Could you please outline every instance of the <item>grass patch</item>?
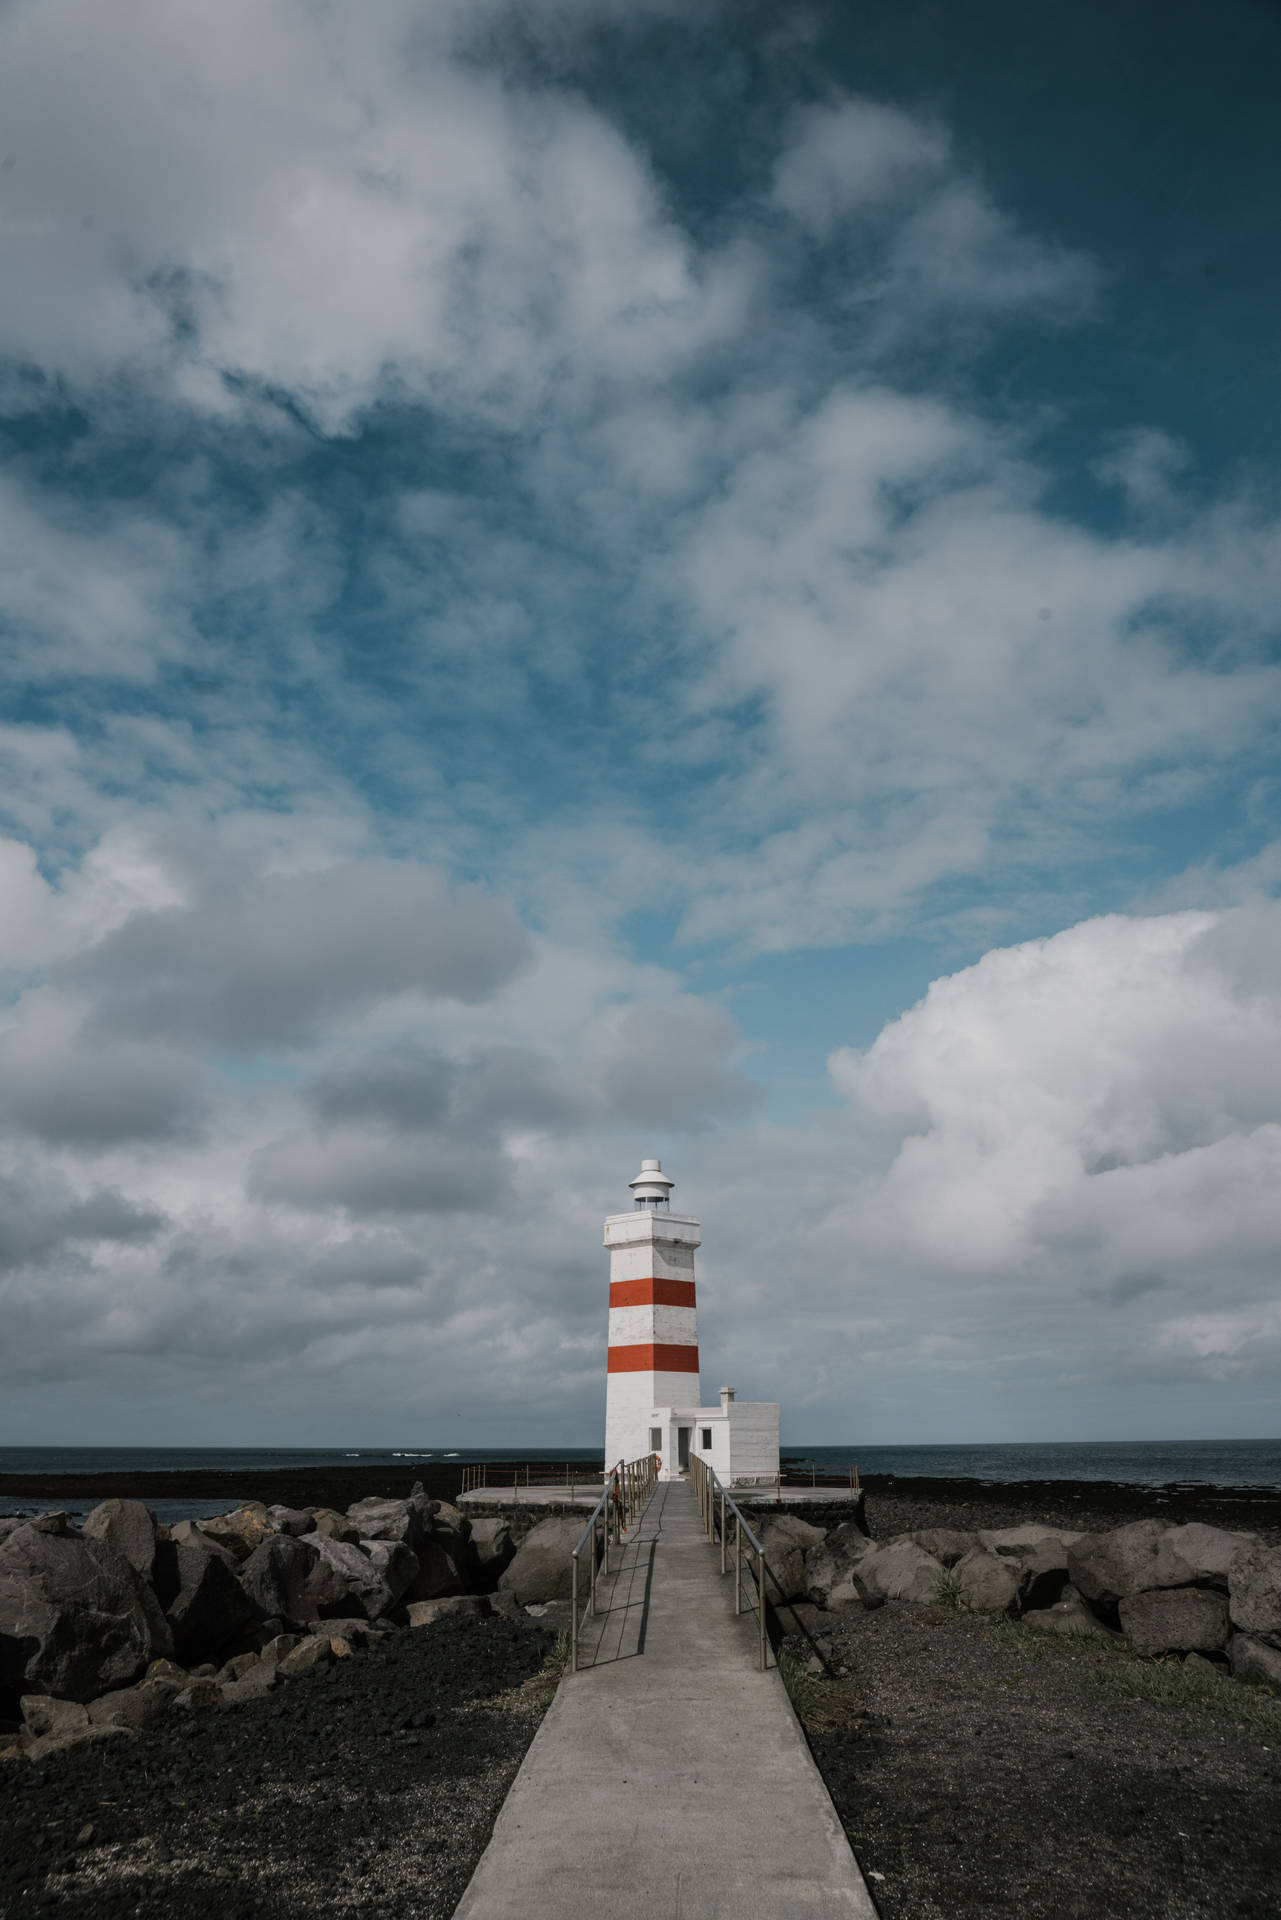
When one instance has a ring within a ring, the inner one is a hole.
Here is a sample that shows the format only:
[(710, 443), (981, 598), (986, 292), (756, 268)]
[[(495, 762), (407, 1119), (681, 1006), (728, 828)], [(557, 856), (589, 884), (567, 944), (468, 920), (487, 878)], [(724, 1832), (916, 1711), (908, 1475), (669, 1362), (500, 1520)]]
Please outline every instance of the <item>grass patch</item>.
[(798, 1719), (806, 1733), (824, 1733), (846, 1727), (866, 1710), (864, 1699), (853, 1682), (822, 1673), (808, 1671), (809, 1653), (801, 1654), (785, 1641), (778, 1653), (778, 1671)]

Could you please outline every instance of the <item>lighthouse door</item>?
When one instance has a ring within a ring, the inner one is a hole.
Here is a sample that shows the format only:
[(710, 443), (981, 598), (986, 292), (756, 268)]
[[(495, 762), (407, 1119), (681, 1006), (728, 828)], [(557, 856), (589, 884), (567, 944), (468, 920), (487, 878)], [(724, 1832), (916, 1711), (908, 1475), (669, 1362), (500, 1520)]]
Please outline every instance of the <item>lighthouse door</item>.
[(692, 1429), (686, 1426), (679, 1426), (678, 1431), (678, 1470), (682, 1473), (687, 1473), (689, 1469), (689, 1459), (690, 1441)]

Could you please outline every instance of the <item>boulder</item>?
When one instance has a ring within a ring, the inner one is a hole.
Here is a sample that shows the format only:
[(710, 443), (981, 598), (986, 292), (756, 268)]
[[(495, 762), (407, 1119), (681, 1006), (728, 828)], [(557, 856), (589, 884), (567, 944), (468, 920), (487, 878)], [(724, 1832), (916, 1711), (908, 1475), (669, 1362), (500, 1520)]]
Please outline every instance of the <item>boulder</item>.
[(431, 1528), (431, 1521), (413, 1501), (367, 1498), (348, 1507), (348, 1518), (357, 1531), (360, 1540), (399, 1543), (416, 1554)]
[[(237, 1563), (229, 1552), (189, 1522), (174, 1527), (172, 1543), (157, 1550), (158, 1579), (163, 1568), (165, 1592), (172, 1583), (174, 1590), (166, 1610), (178, 1659), (189, 1666), (223, 1647), (253, 1616), (254, 1608), (237, 1580)], [(166, 1564), (172, 1555), (172, 1567)]]
[(262, 1651), (259, 1658), (259, 1666), (274, 1668), (300, 1643), (300, 1635), (286, 1633), (276, 1636)]
[(69, 1699), (60, 1699), (45, 1695), (27, 1695), (20, 1699), (19, 1706), (25, 1728), (32, 1738), (79, 1729), (90, 1724), (90, 1715), (86, 1705)]
[(1067, 1548), (1087, 1537), (1085, 1533), (1033, 1523), (1025, 1523), (1015, 1527), (979, 1530), (977, 1544), (987, 1551), (999, 1555), (1021, 1558), (1044, 1553), (1046, 1549), (1059, 1550), (1065, 1566)]
[(974, 1531), (940, 1527), (919, 1529), (894, 1537), (884, 1544), (896, 1544), (902, 1541), (909, 1541), (919, 1546), (939, 1560), (945, 1568), (949, 1568), (979, 1544), (979, 1537)]
[(773, 1606), (807, 1596), (806, 1553), (822, 1545), (825, 1537), (823, 1530), (793, 1515), (781, 1515), (766, 1521), (758, 1531), (765, 1554), (767, 1599)]
[(302, 1537), (316, 1530), (316, 1521), (312, 1513), (278, 1504), (274, 1504), (267, 1507), (268, 1516), (277, 1532), (293, 1537)]
[(99, 1504), (90, 1511), (83, 1524), (82, 1533), (87, 1538), (107, 1541), (120, 1551), (144, 1581), (150, 1583), (153, 1575), (157, 1538), (155, 1518), (150, 1509), (139, 1501), (113, 1498)]
[(308, 1591), (308, 1581), (319, 1557), (318, 1549), (305, 1539), (278, 1532), (254, 1549), (239, 1570), (240, 1585), (258, 1613), (265, 1618), (278, 1617), (283, 1620), (302, 1624), (317, 1617), (316, 1603)]
[(220, 1687), (220, 1705), (224, 1708), (251, 1703), (262, 1699), (278, 1685), (279, 1675), (276, 1665), (260, 1664), (238, 1679), (223, 1683)]
[(1104, 1625), (1090, 1609), (1075, 1588), (1067, 1586), (1057, 1601), (1046, 1608), (1024, 1611), (1021, 1622), (1028, 1627), (1067, 1636), (1101, 1636), (1116, 1640), (1120, 1638), (1113, 1629)]
[(1150, 1656), (1167, 1652), (1220, 1652), (1226, 1647), (1230, 1633), (1227, 1598), (1215, 1589), (1182, 1587), (1147, 1591), (1124, 1596), (1119, 1602), (1119, 1618), (1127, 1642), (1134, 1652)]
[[(571, 1594), (571, 1553), (584, 1529), (583, 1521), (575, 1516), (549, 1518), (539, 1523), (525, 1536), (510, 1564), (501, 1575), (498, 1583), (499, 1591), (511, 1593), (525, 1606), (560, 1599), (568, 1600)], [(585, 1548), (580, 1573), (580, 1581), (589, 1573)], [(420, 1594), (416, 1585), (413, 1598), (437, 1596)]]
[(326, 1633), (316, 1633), (306, 1637), (278, 1663), (277, 1670), (282, 1678), (294, 1677), (317, 1666), (332, 1664), (335, 1657), (330, 1635)]
[(346, 1544), (355, 1545), (359, 1538), (359, 1530), (343, 1515), (330, 1508), (311, 1508), (306, 1510), (314, 1520), (316, 1531)]
[(456, 1532), (465, 1540), (470, 1536), (471, 1521), (461, 1508), (447, 1501), (435, 1500), (431, 1504), (435, 1527)]
[(176, 1690), (162, 1684), (145, 1679), (134, 1687), (110, 1692), (89, 1704), (88, 1715), (91, 1724), (140, 1729), (153, 1723), (166, 1713)]
[(858, 1580), (872, 1602), (896, 1599), (926, 1604), (937, 1600), (939, 1584), (944, 1574), (942, 1563), (912, 1541), (901, 1542), (873, 1549), (857, 1566)]
[(807, 1553), (805, 1563), (807, 1596), (818, 1606), (831, 1610), (862, 1604), (867, 1595), (856, 1576), (861, 1563), (877, 1550), (874, 1542), (870, 1541), (854, 1521), (845, 1521), (832, 1528), (821, 1543)]
[(417, 1556), (408, 1545), (399, 1540), (361, 1539), (360, 1548), (390, 1592), (392, 1605), (396, 1604), (414, 1584), (420, 1572), (420, 1563)]
[(173, 1695), (171, 1701), (171, 1708), (175, 1711), (199, 1713), (208, 1711), (221, 1704), (222, 1690), (212, 1676), (197, 1677), (193, 1676), (188, 1687)]
[(1155, 1585), (1151, 1576), (1162, 1541), (1169, 1528), (1162, 1522), (1143, 1519), (1112, 1530), (1085, 1535), (1070, 1545), (1066, 1554), (1069, 1579), (1086, 1600), (1094, 1605), (1115, 1606), (1125, 1595), (1145, 1591)]
[(83, 1702), (132, 1682), (144, 1672), (150, 1659), (173, 1652), (170, 1634), (154, 1595), (121, 1551), (108, 1541), (29, 1525), (13, 1531), (0, 1547), (0, 1692), (44, 1692)]
[(418, 1601), (465, 1593), (471, 1584), (471, 1565), (470, 1544), (453, 1531), (438, 1529), (425, 1537), (417, 1556), (418, 1568), (407, 1594), (409, 1600)]
[(452, 1615), (474, 1618), (487, 1617), (491, 1611), (491, 1603), (486, 1595), (460, 1595), (413, 1603), (407, 1609), (409, 1627), (414, 1628), (431, 1625), (438, 1619)]
[(29, 1523), (26, 1517), (21, 1515), (0, 1516), (0, 1544), (21, 1527)]
[(199, 1524), (202, 1533), (225, 1548), (237, 1562), (246, 1560), (254, 1550), (276, 1532), (265, 1505), (253, 1501), (229, 1513), (202, 1519)]
[(516, 1550), (510, 1527), (505, 1518), (495, 1516), (477, 1517), (471, 1523), (470, 1544), (479, 1584), (483, 1587), (492, 1586), (510, 1562)]
[(31, 1741), (26, 1745), (26, 1756), (31, 1761), (37, 1763), (79, 1747), (116, 1741), (127, 1742), (137, 1737), (130, 1727), (115, 1725), (90, 1725), (57, 1733), (51, 1733)]
[(1281, 1648), (1281, 1549), (1255, 1542), (1240, 1551), (1233, 1561), (1230, 1571), (1230, 1616), (1235, 1629)]
[(979, 1546), (967, 1553), (952, 1567), (950, 1575), (962, 1603), (968, 1610), (977, 1613), (1008, 1613), (1017, 1610), (1020, 1588), (1018, 1563)]
[(316, 1547), (317, 1557), (306, 1584), (306, 1605), (314, 1610), (309, 1616), (322, 1618), (358, 1614), (371, 1620), (386, 1614), (395, 1603), (390, 1589), (368, 1557), (356, 1546), (319, 1532), (308, 1542)]
[(1265, 1686), (1281, 1694), (1281, 1650), (1250, 1635), (1237, 1633), (1228, 1640), (1227, 1651), (1233, 1677), (1244, 1682)]
[(1228, 1592), (1231, 1567), (1238, 1554), (1259, 1544), (1258, 1536), (1197, 1523), (1168, 1527), (1157, 1549), (1150, 1583), (1151, 1587), (1212, 1586)]

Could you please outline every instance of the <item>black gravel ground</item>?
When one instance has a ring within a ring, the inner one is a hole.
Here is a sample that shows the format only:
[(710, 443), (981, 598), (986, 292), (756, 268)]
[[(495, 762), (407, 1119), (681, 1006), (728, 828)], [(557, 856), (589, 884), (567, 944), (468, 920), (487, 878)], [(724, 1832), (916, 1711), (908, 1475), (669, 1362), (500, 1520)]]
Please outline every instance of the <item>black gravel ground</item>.
[[(814, 1754), (884, 1920), (958, 1920), (997, 1912), (1042, 1920), (1216, 1920), (1281, 1915), (1281, 1699), (1201, 1666), (1142, 1659), (1115, 1645), (1058, 1638), (1017, 1623), (894, 1602), (879, 1609), (822, 1616), (815, 1643), (785, 1641), (780, 1661)], [(1276, 1496), (1255, 1503), (1198, 1494), (1173, 1513), (1132, 1490), (1067, 1488), (1058, 1500), (1042, 1490), (975, 1489), (971, 1497), (903, 1483), (870, 1495), (867, 1513), (874, 1538), (921, 1526), (998, 1527), (1026, 1519), (1093, 1529), (1148, 1515), (1252, 1528), (1275, 1541)], [(827, 1667), (813, 1674), (815, 1644)]]
[(35, 1766), (23, 1759), (0, 1764), (0, 1920), (54, 1913), (62, 1920), (104, 1920), (115, 1915), (188, 1920), (306, 1920), (324, 1915), (448, 1920), (490, 1835), (499, 1808), (555, 1688), (555, 1635), (530, 1623), (454, 1618), (391, 1634), (336, 1665), (294, 1679), (260, 1702), (193, 1715), (177, 1713), (138, 1736), (71, 1751)]

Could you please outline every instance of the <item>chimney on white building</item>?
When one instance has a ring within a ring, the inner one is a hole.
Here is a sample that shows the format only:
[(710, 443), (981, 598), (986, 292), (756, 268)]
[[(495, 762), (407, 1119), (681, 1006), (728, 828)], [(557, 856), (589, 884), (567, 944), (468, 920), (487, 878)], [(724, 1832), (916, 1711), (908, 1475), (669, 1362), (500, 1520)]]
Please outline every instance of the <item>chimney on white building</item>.
[(734, 1401), (736, 1390), (732, 1387), (723, 1387), (718, 1389), (722, 1412), (728, 1414), (729, 1405)]

